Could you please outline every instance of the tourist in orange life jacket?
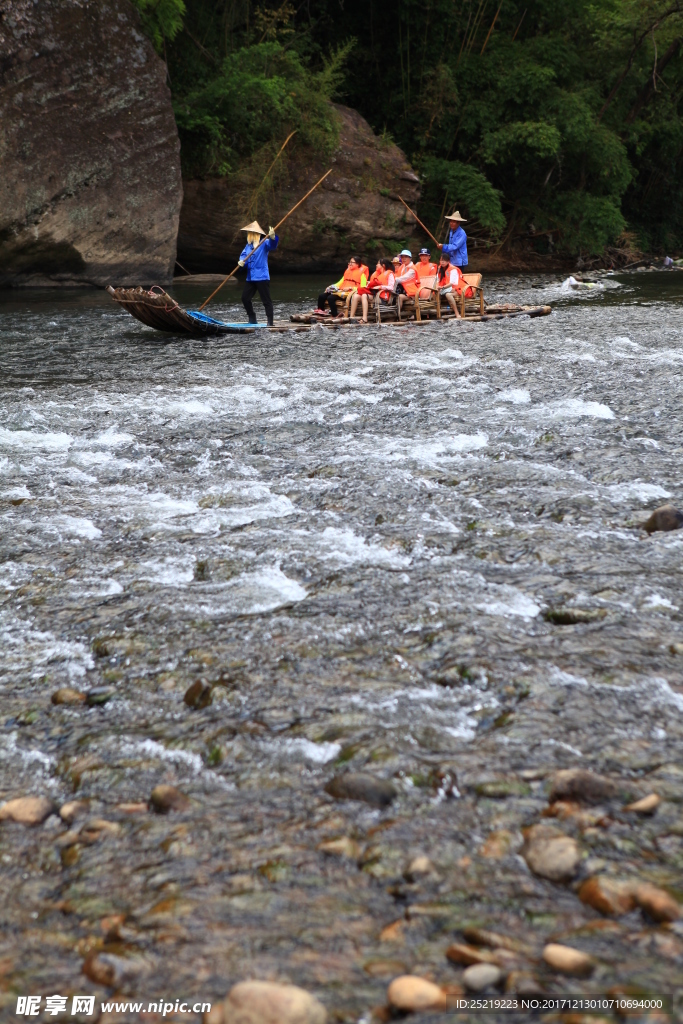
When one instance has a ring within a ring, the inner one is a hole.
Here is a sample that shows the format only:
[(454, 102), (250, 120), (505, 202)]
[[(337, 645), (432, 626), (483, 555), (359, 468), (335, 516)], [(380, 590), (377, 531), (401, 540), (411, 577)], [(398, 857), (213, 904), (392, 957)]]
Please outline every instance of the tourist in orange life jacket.
[(422, 248), (419, 253), (419, 261), (416, 265), (416, 269), (417, 275), (421, 282), (424, 277), (433, 277), (436, 273), (437, 269), (437, 265), (431, 261), (431, 255), (430, 250), (426, 248)]
[(400, 258), (401, 264), (399, 272), (396, 276), (396, 284), (397, 300), (400, 312), (401, 307), (405, 297), (412, 297), (417, 294), (419, 286), (419, 280), (416, 268), (412, 261), (412, 255), (410, 250), (405, 249), (400, 252)]
[(440, 258), (436, 277), (435, 286), (438, 290), (441, 297), (445, 298), (456, 317), (460, 318), (460, 313), (457, 307), (456, 295), (459, 294), (459, 288), (462, 284), (462, 273), (460, 268), (450, 263), (450, 256), (445, 252)]
[(379, 292), (380, 303), (386, 305), (390, 302), (395, 287), (395, 276), (392, 269), (392, 261), (387, 258), (378, 261), (375, 271), (369, 280), (367, 286), (359, 288), (352, 298), (350, 314), (353, 318), (357, 309), (357, 305), (360, 297), (363, 313), (362, 322), (367, 323), (368, 319), (369, 295)]
[[(379, 284), (379, 277), (384, 270), (381, 260), (377, 260), (375, 270), (369, 278), (366, 286), (360, 286), (351, 298), (350, 309), (350, 317), (355, 317), (359, 302), (361, 302), (363, 311), (363, 322), (367, 322), (367, 315), (368, 303), (367, 296), (373, 294), (373, 287)], [(365, 302), (361, 301), (365, 296)]]
[(315, 312), (319, 314), (325, 313), (325, 303), (329, 304), (330, 312), (333, 317), (337, 317), (337, 304), (338, 300), (356, 292), (359, 287), (366, 287), (368, 278), (368, 269), (358, 257), (351, 257), (341, 279), (334, 284), (329, 286), (318, 298), (318, 307)]

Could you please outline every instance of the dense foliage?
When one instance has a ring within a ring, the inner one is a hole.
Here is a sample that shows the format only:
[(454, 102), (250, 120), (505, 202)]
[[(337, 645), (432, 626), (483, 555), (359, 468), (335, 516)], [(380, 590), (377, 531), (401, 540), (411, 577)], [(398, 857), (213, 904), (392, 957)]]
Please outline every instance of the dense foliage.
[(234, 173), (241, 164), (279, 145), (288, 131), (297, 128), (302, 142), (320, 148), (334, 146), (335, 121), (328, 99), (334, 96), (358, 109), (378, 131), (390, 133), (421, 173), (425, 184), (421, 212), (435, 226), (452, 203), (469, 215), (471, 233), (509, 245), (519, 240), (538, 249), (594, 254), (614, 245), (674, 250), (683, 246), (683, 0), (404, 0), (392, 6), (372, 0), (311, 0), (296, 7), (287, 0), (185, 0), (136, 0), (159, 51), (167, 58), (187, 173)]

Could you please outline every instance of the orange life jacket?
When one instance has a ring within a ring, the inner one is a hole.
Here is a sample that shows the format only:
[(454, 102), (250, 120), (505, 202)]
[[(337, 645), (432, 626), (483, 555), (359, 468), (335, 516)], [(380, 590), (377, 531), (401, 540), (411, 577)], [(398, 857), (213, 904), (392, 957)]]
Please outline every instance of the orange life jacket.
[[(395, 287), (395, 277), (392, 271), (385, 271), (378, 275), (378, 283), (381, 285), (387, 285), (392, 289)], [(380, 299), (388, 302), (391, 297), (392, 292), (384, 289), (379, 291)]]
[(402, 264), (399, 272), (398, 277), (402, 277), (409, 273), (411, 270), (415, 272), (412, 278), (406, 281), (401, 282), (405, 291), (407, 296), (413, 296), (417, 293), (419, 281), (415, 265), (411, 262), (405, 265)]
[(436, 264), (429, 262), (423, 263), (420, 261), (416, 265), (416, 269), (418, 277), (421, 281), (425, 277), (433, 277), (435, 274), (437, 269)]

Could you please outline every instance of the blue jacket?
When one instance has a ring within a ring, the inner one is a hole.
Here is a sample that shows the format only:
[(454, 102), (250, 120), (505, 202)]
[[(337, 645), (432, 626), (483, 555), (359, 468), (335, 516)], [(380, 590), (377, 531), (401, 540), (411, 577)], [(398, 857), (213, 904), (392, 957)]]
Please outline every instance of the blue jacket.
[(240, 255), (239, 260), (246, 260), (247, 273), (246, 282), (270, 280), (268, 264), (268, 252), (276, 248), (280, 238), (276, 235), (273, 240), (267, 237), (258, 248), (256, 254), (252, 259), (248, 259), (249, 255), (254, 251), (255, 247), (250, 243), (245, 246)]
[(457, 230), (449, 232), (448, 242), (443, 245), (442, 252), (449, 255), (451, 264), (462, 267), (468, 265), (467, 242), (467, 237), (465, 232), (459, 224)]

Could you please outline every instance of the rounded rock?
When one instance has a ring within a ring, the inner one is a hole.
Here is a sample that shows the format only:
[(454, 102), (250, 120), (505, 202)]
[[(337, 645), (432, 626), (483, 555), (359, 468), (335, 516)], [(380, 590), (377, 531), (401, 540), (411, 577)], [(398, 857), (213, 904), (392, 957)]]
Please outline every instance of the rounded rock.
[(676, 508), (672, 504), (668, 503), (656, 509), (642, 525), (642, 528), (650, 535), (655, 532), (666, 532), (679, 529), (683, 527), (683, 513)]
[(109, 702), (115, 695), (115, 690), (107, 687), (93, 687), (85, 695), (86, 702), (89, 707), (103, 706)]
[(60, 817), (66, 824), (70, 824), (78, 817), (86, 814), (89, 809), (89, 802), (84, 800), (70, 801), (61, 806), (59, 813)]
[(61, 705), (74, 706), (83, 704), (86, 700), (86, 694), (68, 687), (58, 689), (52, 694), (51, 701), (54, 705)]
[(313, 996), (298, 986), (259, 981), (244, 981), (233, 986), (224, 1004), (224, 1020), (234, 1024), (325, 1024), (327, 1017), (325, 1007)]
[(186, 691), (184, 697), (184, 702), (187, 706), (197, 710), (207, 707), (212, 703), (212, 687), (202, 680), (197, 680)]
[(554, 970), (560, 973), (576, 977), (588, 977), (594, 970), (595, 962), (588, 954), (570, 947), (555, 943), (545, 945), (543, 952), (543, 960)]
[(397, 795), (397, 791), (391, 783), (366, 773), (347, 772), (336, 776), (325, 786), (325, 791), (336, 799), (361, 801), (378, 808), (383, 808), (389, 805)]
[(447, 1005), (446, 996), (443, 990), (433, 983), (421, 977), (409, 975), (404, 975), (394, 979), (388, 987), (387, 996), (390, 1006), (394, 1009), (406, 1012), (414, 1012), (432, 1009), (446, 1009)]
[(54, 810), (54, 805), (50, 799), (43, 797), (23, 797), (8, 801), (0, 806), (0, 821), (9, 820), (28, 826), (35, 826), (41, 824)]
[(630, 883), (618, 881), (599, 875), (587, 879), (581, 886), (578, 893), (580, 900), (606, 916), (619, 916), (627, 913), (634, 909), (635, 901)]
[(188, 809), (190, 805), (189, 798), (175, 787), (170, 785), (161, 784), (154, 788), (150, 796), (150, 803), (153, 809), (158, 813), (167, 813), (170, 811), (183, 811)]
[(633, 812), (642, 815), (651, 815), (655, 812), (661, 802), (661, 798), (656, 793), (651, 793), (646, 796), (624, 807), (624, 811)]
[(498, 985), (502, 979), (503, 975), (502, 970), (493, 964), (487, 963), (479, 963), (468, 967), (463, 974), (463, 981), (467, 989), (473, 992), (481, 992), (488, 988)]
[(555, 772), (552, 783), (549, 802), (553, 803), (559, 800), (572, 800), (589, 805), (596, 805), (613, 799), (617, 794), (617, 787), (613, 781), (585, 769), (567, 769)]
[(667, 892), (649, 883), (639, 883), (633, 890), (633, 897), (637, 905), (650, 917), (658, 923), (675, 922), (681, 915), (681, 908), (677, 901)]
[(539, 824), (528, 830), (524, 857), (530, 869), (534, 874), (555, 882), (569, 881), (576, 875), (581, 858), (580, 850), (577, 841), (551, 826)]
[(319, 851), (331, 855), (353, 860), (357, 860), (360, 855), (360, 849), (358, 843), (349, 837), (345, 836), (337, 839), (321, 842), (317, 847)]

